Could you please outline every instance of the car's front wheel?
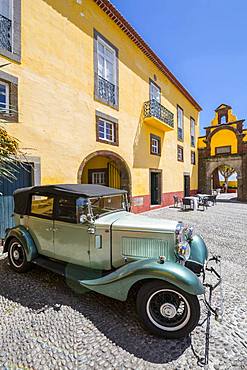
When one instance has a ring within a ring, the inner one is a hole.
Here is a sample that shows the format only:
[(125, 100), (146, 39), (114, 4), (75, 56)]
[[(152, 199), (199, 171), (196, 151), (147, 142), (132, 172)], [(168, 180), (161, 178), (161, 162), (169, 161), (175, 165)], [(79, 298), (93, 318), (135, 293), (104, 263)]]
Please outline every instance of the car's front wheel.
[(26, 253), (22, 243), (18, 240), (18, 239), (14, 238), (10, 241), (8, 249), (8, 257), (11, 268), (18, 272), (26, 272), (31, 269), (31, 263), (27, 261)]
[(200, 317), (200, 305), (197, 296), (191, 295), (168, 283), (161, 281), (152, 281), (144, 284), (140, 289), (137, 295), (137, 311), (146, 328), (154, 334), (163, 337), (173, 339), (184, 337), (188, 335), (197, 325)]

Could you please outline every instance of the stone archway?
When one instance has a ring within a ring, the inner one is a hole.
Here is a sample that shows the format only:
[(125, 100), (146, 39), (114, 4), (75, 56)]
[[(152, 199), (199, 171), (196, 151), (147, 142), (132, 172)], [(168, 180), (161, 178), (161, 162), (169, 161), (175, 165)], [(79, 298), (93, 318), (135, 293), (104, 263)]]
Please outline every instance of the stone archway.
[(212, 158), (208, 159), (206, 163), (206, 173), (205, 186), (204, 191), (205, 189), (206, 193), (211, 193), (211, 177), (215, 170), (221, 166), (226, 165), (235, 169), (236, 173), (237, 173), (238, 189), (238, 198), (239, 200), (243, 200), (244, 196), (243, 192), (243, 188), (242, 167), (242, 157), (240, 156), (227, 156), (229, 157), (224, 157)]
[[(216, 169), (221, 166), (224, 165), (234, 168), (237, 173), (238, 187), (238, 200), (247, 202), (247, 131), (244, 127), (244, 119), (238, 120), (236, 116), (232, 113), (232, 109), (229, 105), (221, 104), (215, 111), (215, 116), (211, 122), (210, 126), (205, 127), (206, 135), (200, 138), (198, 142), (198, 188), (200, 192), (205, 192), (209, 193), (211, 189), (211, 175), (213, 175), (214, 184), (219, 183), (216, 178)], [(226, 122), (222, 123), (221, 117), (226, 116)]]
[(97, 172), (102, 174), (102, 179), (104, 176), (105, 185), (109, 186), (123, 189), (128, 191), (129, 195), (131, 195), (132, 186), (131, 179), (131, 173), (129, 168), (125, 160), (119, 155), (111, 151), (101, 150), (100, 151), (96, 151), (88, 155), (82, 162), (79, 168), (77, 178), (77, 183), (94, 183), (92, 175), (97, 173)]

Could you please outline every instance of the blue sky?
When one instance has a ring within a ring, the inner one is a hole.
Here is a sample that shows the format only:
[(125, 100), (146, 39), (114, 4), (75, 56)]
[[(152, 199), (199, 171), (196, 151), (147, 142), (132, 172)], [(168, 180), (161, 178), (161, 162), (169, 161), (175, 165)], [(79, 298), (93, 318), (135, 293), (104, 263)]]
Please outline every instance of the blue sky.
[(121, 0), (112, 0), (112, 2), (150, 46), (161, 58), (167, 66), (187, 89), (203, 108), (201, 115), (201, 133), (203, 133), (202, 127), (207, 126), (213, 117), (214, 109), (222, 103), (230, 104), (239, 119), (247, 117), (247, 0), (241, 0)]

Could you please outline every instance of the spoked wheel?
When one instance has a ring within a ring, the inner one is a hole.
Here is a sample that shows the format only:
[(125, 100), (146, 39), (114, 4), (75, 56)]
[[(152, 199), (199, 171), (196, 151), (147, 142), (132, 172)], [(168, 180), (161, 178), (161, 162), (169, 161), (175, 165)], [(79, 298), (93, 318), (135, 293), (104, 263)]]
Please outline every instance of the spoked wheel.
[(19, 240), (14, 238), (10, 242), (8, 250), (8, 257), (10, 265), (15, 271), (20, 272), (25, 272), (31, 269), (31, 263), (27, 262), (26, 254), (24, 248), (22, 244)]
[(137, 295), (137, 310), (145, 326), (154, 334), (168, 338), (180, 338), (189, 334), (195, 327), (199, 321), (200, 313), (200, 306), (197, 297), (189, 294), (170, 284), (160, 281), (152, 281), (142, 286)]

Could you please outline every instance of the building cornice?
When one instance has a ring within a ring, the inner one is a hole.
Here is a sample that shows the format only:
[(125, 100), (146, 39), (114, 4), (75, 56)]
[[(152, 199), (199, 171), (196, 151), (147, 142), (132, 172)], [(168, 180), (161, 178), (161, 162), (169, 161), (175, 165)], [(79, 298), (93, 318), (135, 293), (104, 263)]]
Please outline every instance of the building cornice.
[(154, 52), (142, 38), (129, 23), (114, 6), (110, 1), (106, 0), (93, 0), (114, 22), (137, 46), (141, 50), (159, 69), (178, 89), (190, 102), (199, 112), (203, 109), (200, 106), (191, 95), (183, 86), (177, 79), (173, 74), (165, 65), (162, 61)]
[(204, 128), (204, 129), (208, 129), (220, 127), (224, 128), (224, 126), (230, 126), (234, 124), (241, 123), (242, 123), (246, 120), (244, 119), (242, 120), (238, 120), (230, 122), (229, 122), (222, 124), (213, 125), (205, 127)]

